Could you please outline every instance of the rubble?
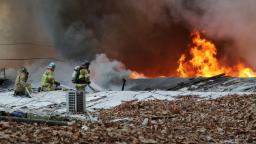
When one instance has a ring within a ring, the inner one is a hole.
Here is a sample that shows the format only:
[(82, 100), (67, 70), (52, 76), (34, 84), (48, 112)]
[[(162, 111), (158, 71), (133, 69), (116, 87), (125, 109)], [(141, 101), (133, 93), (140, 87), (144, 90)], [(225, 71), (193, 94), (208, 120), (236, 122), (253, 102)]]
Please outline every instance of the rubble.
[(60, 116), (64, 117), (68, 115), (71, 119), (81, 120), (84, 122), (78, 121), (68, 121), (60, 124), (52, 121), (54, 124), (39, 120), (31, 122), (30, 121), (26, 124), (19, 120), (15, 123), (15, 119), (3, 119), (10, 122), (0, 122), (0, 143), (71, 143), (69, 142), (78, 143), (252, 143), (256, 141), (255, 136), (256, 122), (254, 121), (255, 117), (256, 109), (255, 99), (256, 95), (254, 91), (255, 83), (255, 79), (228, 78), (222, 75), (215, 77), (206, 79), (202, 78), (188, 79), (188, 83), (183, 85), (179, 88), (174, 85), (175, 91), (164, 91), (160, 90), (142, 91), (105, 91), (86, 94), (87, 117), (82, 114), (68, 114), (66, 108), (66, 101), (67, 91), (59, 91), (34, 93), (32, 98), (14, 97), (12, 91), (0, 93), (0, 97), (5, 100), (0, 102), (0, 111), (12, 112), (17, 110), (26, 113), (39, 115), (47, 120), (51, 117)]
[(127, 90), (140, 91), (160, 90), (183, 91), (187, 91), (208, 92), (256, 92), (256, 78), (242, 78), (228, 77), (223, 75), (225, 74), (221, 74), (208, 78), (201, 77), (193, 78), (174, 78), (170, 77), (162, 78), (144, 79), (128, 80), (126, 86), (127, 84), (126, 88)]
[[(97, 111), (92, 114), (99, 114), (99, 121), (91, 123), (86, 123), (69, 126), (55, 126), (37, 125), (19, 124), (12, 122), (0, 122), (0, 143), (57, 143), (254, 143), (256, 139), (256, 95), (241, 96), (235, 95), (214, 99), (202, 100), (197, 97), (185, 96), (179, 97), (173, 101), (159, 100), (137, 101), (125, 102), (120, 105), (110, 109)], [(145, 119), (148, 119), (148, 123), (142, 128), (142, 124)], [(115, 119), (129, 119), (129, 122), (125, 121), (120, 121)]]
[[(158, 100), (174, 100), (181, 96), (193, 95), (201, 98), (202, 99), (213, 99), (225, 96), (232, 95), (247, 95), (256, 94), (253, 92), (205, 92), (183, 91), (105, 91), (107, 92), (90, 93), (86, 95), (86, 105), (88, 111), (94, 111), (98, 109), (106, 109), (114, 107), (119, 105), (125, 101), (133, 101)], [(0, 101), (0, 111), (5, 111), (10, 112), (18, 110), (27, 113), (31, 113), (44, 116), (49, 116), (60, 115), (64, 116), (68, 114), (66, 108), (66, 98), (67, 92), (59, 91), (52, 91), (54, 92), (49, 92), (35, 93), (32, 98), (20, 97), (14, 97), (12, 92), (0, 93), (0, 96), (3, 101)], [(91, 116), (89, 119), (94, 120)], [(85, 117), (77, 116), (80, 117)]]

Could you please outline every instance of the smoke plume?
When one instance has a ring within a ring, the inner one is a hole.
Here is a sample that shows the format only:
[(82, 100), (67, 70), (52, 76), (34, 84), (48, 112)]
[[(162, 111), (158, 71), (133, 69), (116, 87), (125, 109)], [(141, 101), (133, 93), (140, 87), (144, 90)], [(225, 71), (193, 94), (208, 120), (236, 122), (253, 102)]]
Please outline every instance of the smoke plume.
[(124, 1), (108, 0), (93, 1), (87, 0), (81, 0), (71, 1), (63, 0), (59, 2), (60, 6), (57, 13), (59, 23), (61, 28), (55, 29), (55, 41), (57, 46), (64, 56), (77, 59), (86, 58), (92, 59), (96, 53), (105, 53), (111, 58), (117, 59), (125, 64), (128, 68), (144, 73), (149, 76), (170, 75), (174, 75), (177, 65), (176, 63), (181, 53), (188, 52), (187, 46), (190, 42), (190, 33), (194, 28), (205, 32), (205, 34), (217, 44), (220, 59), (224, 61), (227, 65), (231, 65), (236, 62), (242, 60), (246, 62), (250, 65), (256, 67), (253, 60), (255, 40), (253, 33), (253, 29), (255, 29), (254, 19), (255, 17), (255, 0), (242, 1), (238, 0), (218, 0), (214, 1), (208, 0), (203, 1), (199, 0), (142, 0), (138, 1), (134, 0), (122, 0)]
[(108, 58), (105, 54), (100, 54), (98, 55), (97, 55), (95, 60), (92, 63), (90, 68), (91, 70), (91, 76), (94, 82), (99, 84), (106, 89), (116, 90), (120, 90), (121, 88), (122, 83), (122, 79), (130, 78), (129, 77), (130, 72), (131, 74), (131, 70), (127, 70), (125, 66), (120, 62), (116, 60), (112, 60)]
[[(84, 59), (95, 60), (95, 54), (104, 53), (111, 59), (115, 59), (121, 62), (129, 69), (143, 73), (148, 76), (175, 75), (178, 59), (182, 53), (187, 53), (190, 40), (190, 33), (194, 28), (205, 32), (204, 34), (215, 42), (218, 47), (218, 57), (228, 65), (231, 65), (237, 61), (242, 60), (256, 69), (256, 64), (254, 61), (256, 39), (253, 34), (256, 27), (255, 17), (256, 1), (252, 0), (243, 1), (239, 0), (152, 0), (124, 0), (120, 1), (114, 0), (43, 0), (25, 0), (21, 2), (17, 0), (1, 0), (0, 13), (0, 39), (5, 42), (16, 41), (33, 41), (48, 43), (52, 44), (57, 49), (47, 48), (40, 46), (28, 48), (23, 46), (19, 46), (7, 49), (11, 51), (4, 50), (0, 55), (21, 57), (35, 55), (44, 55), (48, 56), (50, 50), (51, 55), (55, 56), (60, 54), (65, 58), (69, 60), (80, 61)], [(1, 49), (7, 48), (1, 46)]]
[(58, 27), (63, 26), (54, 31), (56, 47), (60, 50), (63, 55), (68, 58), (79, 59), (85, 58), (89, 59), (93, 59), (96, 53), (106, 53), (111, 59), (116, 59), (122, 62), (129, 68), (144, 73), (149, 76), (155, 76), (160, 74), (165, 75), (169, 75), (175, 73), (176, 62), (180, 55), (186, 48), (190, 40), (190, 28), (184, 23), (173, 18), (170, 10), (164, 1), (143, 0), (139, 2), (134, 0), (126, 0), (122, 1), (110, 0), (93, 1), (87, 0), (80, 0), (72, 1), (62, 0), (59, 4), (60, 6), (57, 13), (59, 22), (54, 26)]

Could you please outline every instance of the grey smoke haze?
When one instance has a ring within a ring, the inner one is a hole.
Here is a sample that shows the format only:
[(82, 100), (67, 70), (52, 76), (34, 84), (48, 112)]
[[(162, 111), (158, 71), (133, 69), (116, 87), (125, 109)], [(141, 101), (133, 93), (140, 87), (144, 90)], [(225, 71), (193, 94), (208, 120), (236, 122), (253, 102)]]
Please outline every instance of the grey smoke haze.
[[(105, 54), (97, 54), (95, 60), (92, 61), (90, 68), (91, 73), (90, 78), (91, 76), (91, 81), (97, 84), (98, 84), (105, 89), (114, 90), (119, 90), (121, 89), (122, 81), (123, 78), (128, 78), (130, 73), (131, 73), (131, 70), (127, 70), (127, 68), (120, 62), (116, 60), (112, 60), (108, 58)], [(81, 64), (77, 62), (68, 61), (70, 62), (56, 62), (57, 67), (56, 68), (55, 75), (56, 80), (60, 81), (62, 85), (68, 85), (66, 86), (74, 87), (74, 86), (71, 81), (71, 76), (73, 72), (73, 70), (75, 66)], [(41, 61), (28, 66), (27, 65), (28, 70), (30, 73), (30, 80), (34, 87), (38, 87), (40, 86), (41, 76), (46, 69), (47, 69), (47, 65), (48, 63), (44, 61)], [(15, 79), (15, 75), (16, 71), (12, 69), (10, 69), (9, 71), (8, 69), (8, 74), (9, 78), (14, 79)]]
[[(38, 41), (42, 42), (53, 43), (57, 50), (67, 59), (80, 60), (86, 58), (92, 60), (97, 53), (105, 53), (108, 57), (121, 61), (129, 69), (144, 73), (150, 76), (165, 75), (173, 74), (177, 66), (176, 63), (181, 53), (188, 51), (187, 46), (190, 41), (190, 32), (195, 28), (205, 31), (207, 36), (219, 43), (222, 59), (227, 60), (227, 63), (231, 63), (239, 58), (245, 59), (247, 63), (256, 68), (256, 64), (254, 60), (255, 47), (256, 43), (254, 33), (256, 26), (256, 0), (250, 0), (187, 0), (123, 0), (121, 1), (115, 0), (23, 0), (22, 2), (18, 0), (1, 0), (0, 21), (1, 40), (12, 41)], [(19, 47), (14, 49), (8, 48), (10, 51), (3, 51), (0, 55), (12, 55), (24, 57), (24, 48)], [(31, 52), (30, 55), (37, 55), (49, 53), (44, 47), (30, 48)], [(50, 49), (54, 55), (56, 54), (53, 49)]]
[[(190, 29), (184, 24), (172, 19), (167, 5), (162, 1), (157, 2), (152, 0), (132, 1), (126, 0), (122, 1), (110, 0), (93, 1), (87, 0), (79, 0), (73, 1), (64, 0), (59, 1), (57, 13), (57, 20), (59, 20), (57, 24), (52, 21), (51, 26), (58, 28), (50, 32), (52, 32), (54, 36), (56, 46), (66, 58), (79, 59), (85, 58), (90, 59), (94, 59), (96, 53), (106, 53), (111, 58), (116, 59), (124, 63), (128, 68), (142, 72), (152, 76), (156, 74), (162, 73), (163, 75), (173, 73), (176, 66), (176, 61), (179, 57), (186, 47), (190, 40)], [(151, 68), (155, 68), (153, 74)], [(164, 65), (159, 65), (160, 61)], [(173, 56), (169, 56), (171, 52)], [(144, 62), (148, 60), (148, 64)]]
[(63, 1), (53, 2), (59, 6), (56, 14), (58, 22), (53, 21), (52, 26), (56, 24), (57, 29), (53, 28), (56, 45), (59, 49), (66, 57), (79, 59), (84, 57), (92, 59), (96, 53), (106, 53), (110, 58), (114, 58), (123, 62), (127, 67), (137, 71), (146, 73), (147, 75), (162, 74), (173, 74), (176, 67), (176, 62), (182, 52), (187, 51), (187, 45), (190, 40), (190, 32), (195, 28), (204, 31), (211, 39), (215, 40), (217, 44), (222, 43), (219, 48), (222, 58), (227, 64), (231, 64), (235, 61), (243, 59), (250, 65), (256, 67), (254, 60), (255, 46), (255, 41), (254, 30), (256, 27), (255, 17), (256, 1), (252, 0), (243, 1), (239, 0), (148, 0), (124, 0), (120, 1), (114, 0), (100, 0), (96, 1), (84, 0), (73, 0), (75, 1), (61, 0)]
[(208, 35), (214, 38), (223, 39), (231, 39), (234, 43), (227, 48), (227, 52), (234, 54), (237, 54), (244, 59), (251, 65), (256, 69), (256, 64), (254, 59), (256, 51), (255, 47), (256, 45), (256, 38), (254, 35), (256, 28), (256, 0), (245, 0), (247, 1), (239, 0), (206, 0), (202, 1), (198, 0), (194, 3), (203, 11), (203, 15), (198, 15), (192, 10), (187, 10), (178, 12), (182, 14), (183, 18), (189, 22), (193, 26), (206, 31)]

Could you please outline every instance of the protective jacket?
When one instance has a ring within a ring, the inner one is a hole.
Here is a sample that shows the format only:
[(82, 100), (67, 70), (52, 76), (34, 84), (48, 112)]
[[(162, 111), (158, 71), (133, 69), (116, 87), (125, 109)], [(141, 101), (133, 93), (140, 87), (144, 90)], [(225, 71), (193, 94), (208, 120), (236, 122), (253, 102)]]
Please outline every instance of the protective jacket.
[(86, 86), (89, 84), (90, 84), (90, 77), (89, 70), (85, 69), (86, 68), (81, 68), (79, 71), (79, 76), (78, 76), (76, 81), (75, 84), (77, 90), (80, 91), (84, 91)]
[(56, 88), (55, 87), (60, 85), (60, 83), (54, 79), (54, 73), (51, 69), (47, 69), (44, 73), (41, 80), (41, 90), (44, 91), (52, 91)]
[(30, 94), (32, 90), (31, 85), (32, 84), (27, 83), (28, 77), (28, 72), (20, 71), (18, 71), (15, 83), (15, 90), (14, 94), (17, 95), (29, 95), (29, 92)]

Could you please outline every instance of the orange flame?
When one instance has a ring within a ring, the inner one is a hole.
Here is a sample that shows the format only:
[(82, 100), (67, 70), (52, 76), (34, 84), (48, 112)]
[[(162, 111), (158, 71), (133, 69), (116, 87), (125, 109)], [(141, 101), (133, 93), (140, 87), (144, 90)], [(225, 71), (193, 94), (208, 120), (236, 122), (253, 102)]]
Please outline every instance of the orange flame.
[[(198, 31), (194, 31), (192, 34), (193, 37), (192, 42), (192, 46), (190, 49), (190, 55), (191, 59), (188, 60), (186, 55), (184, 54), (181, 55), (179, 60), (178, 61), (177, 76), (182, 77), (209, 77), (225, 73), (227, 77), (228, 76), (235, 77), (256, 77), (256, 73), (252, 68), (247, 66), (241, 62), (234, 66), (227, 66), (222, 64), (217, 58), (217, 49), (215, 45), (210, 41), (205, 38), (202, 37)], [(147, 78), (144, 74), (134, 71), (128, 76), (132, 79), (134, 79)]]
[(181, 56), (178, 62), (179, 65), (177, 71), (178, 76), (183, 77), (191, 77), (198, 76), (209, 77), (220, 74), (224, 73), (228, 76), (239, 77), (255, 77), (256, 75), (252, 68), (248, 67), (241, 63), (237, 64), (236, 66), (230, 67), (224, 66), (220, 63), (216, 57), (217, 55), (217, 51), (216, 47), (213, 43), (206, 39), (201, 37), (200, 33), (198, 32), (193, 32), (193, 46), (190, 50), (190, 53), (192, 58), (188, 61), (186, 60), (186, 56), (185, 54), (181, 55)]
[(129, 77), (132, 79), (135, 79), (146, 78), (146, 76), (144, 74), (133, 71), (134, 72), (130, 73)]

